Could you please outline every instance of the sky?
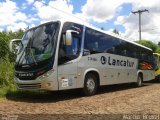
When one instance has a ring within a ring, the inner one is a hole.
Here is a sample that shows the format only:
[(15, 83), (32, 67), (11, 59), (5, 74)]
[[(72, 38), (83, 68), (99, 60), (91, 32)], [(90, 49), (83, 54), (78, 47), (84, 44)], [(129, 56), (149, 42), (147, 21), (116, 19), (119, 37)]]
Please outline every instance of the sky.
[(105, 31), (111, 32), (115, 29), (119, 30), (120, 36), (129, 38), (132, 42), (139, 39), (139, 35), (138, 30), (139, 32), (138, 19), (138, 14), (132, 14), (132, 11), (142, 10), (146, 9), (150, 12), (145, 12), (141, 14), (142, 30), (142, 39), (149, 40), (156, 43), (160, 42), (160, 9), (159, 4), (160, 6), (160, 0), (0, 0), (0, 31), (16, 31), (21, 28), (21, 29), (25, 29), (29, 26), (30, 28), (49, 21), (64, 18), (75, 19), (80, 21), (84, 21), (94, 26), (99, 28), (103, 27)]

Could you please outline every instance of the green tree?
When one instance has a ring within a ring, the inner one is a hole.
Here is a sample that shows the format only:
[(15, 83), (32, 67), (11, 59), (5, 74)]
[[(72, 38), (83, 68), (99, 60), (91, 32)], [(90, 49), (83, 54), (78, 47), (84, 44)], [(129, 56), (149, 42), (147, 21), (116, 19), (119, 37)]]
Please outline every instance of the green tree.
[(102, 30), (104, 30), (104, 27), (99, 28)]
[(10, 32), (3, 32), (5, 31), (1, 32), (0, 33), (0, 60), (4, 59), (4, 57), (5, 59), (7, 55), (8, 56), (12, 62), (13, 60), (14, 62), (15, 54), (14, 56), (11, 52), (10, 54), (9, 47), (9, 43), (11, 39), (21, 39), (24, 33), (25, 32), (21, 29), (16, 32), (8, 31)]
[(114, 33), (119, 35), (119, 31), (116, 29), (114, 29), (113, 32)]
[(160, 47), (158, 47), (155, 52), (158, 53), (160, 53)]
[(158, 48), (158, 45), (148, 40), (142, 40), (138, 41), (134, 41), (137, 43), (152, 49), (154, 53), (155, 52), (156, 52)]
[(0, 59), (4, 59), (7, 54), (9, 53), (9, 49), (8, 42), (9, 39), (6, 33), (5, 32), (1, 32), (0, 35)]
[(19, 30), (15, 32), (11, 32), (13, 31), (5, 32), (7, 31), (0, 32), (0, 89), (1, 87), (0, 95), (1, 97), (1, 92), (3, 92), (2, 88), (4, 85), (5, 89), (7, 85), (8, 86), (11, 87), (9, 86), (13, 85), (13, 73), (14, 73), (13, 71), (14, 63), (13, 63), (15, 60), (16, 55), (12, 54), (9, 50), (9, 43), (11, 39), (21, 39), (24, 33), (24, 31), (20, 29), (21, 30)]

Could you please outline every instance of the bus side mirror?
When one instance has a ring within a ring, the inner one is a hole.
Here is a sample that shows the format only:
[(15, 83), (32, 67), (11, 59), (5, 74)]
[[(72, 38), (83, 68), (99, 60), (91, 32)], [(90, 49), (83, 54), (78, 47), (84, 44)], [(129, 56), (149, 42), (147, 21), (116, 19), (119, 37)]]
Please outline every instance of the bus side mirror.
[(69, 46), (72, 44), (72, 33), (80, 34), (79, 33), (79, 32), (72, 30), (68, 30), (66, 32), (66, 36), (65, 43), (68, 47)]
[(19, 45), (21, 44), (21, 39), (12, 39), (10, 42), (10, 43), (9, 47), (11, 52), (15, 54), (17, 53)]

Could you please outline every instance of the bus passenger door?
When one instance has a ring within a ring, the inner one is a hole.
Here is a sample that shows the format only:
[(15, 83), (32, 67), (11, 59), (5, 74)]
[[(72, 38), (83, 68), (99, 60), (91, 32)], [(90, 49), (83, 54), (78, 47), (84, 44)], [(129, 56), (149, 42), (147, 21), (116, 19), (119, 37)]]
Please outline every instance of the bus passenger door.
[(77, 35), (76, 33), (72, 33), (71, 36), (72, 36), (71, 39), (72, 39), (69, 44), (69, 45), (65, 43), (64, 43), (66, 38), (64, 37), (66, 36), (64, 33), (62, 40), (61, 38), (59, 49), (58, 66), (58, 78), (59, 86), (59, 90), (62, 90), (76, 88), (77, 86), (77, 65), (78, 59), (77, 59), (80, 53), (80, 39)]

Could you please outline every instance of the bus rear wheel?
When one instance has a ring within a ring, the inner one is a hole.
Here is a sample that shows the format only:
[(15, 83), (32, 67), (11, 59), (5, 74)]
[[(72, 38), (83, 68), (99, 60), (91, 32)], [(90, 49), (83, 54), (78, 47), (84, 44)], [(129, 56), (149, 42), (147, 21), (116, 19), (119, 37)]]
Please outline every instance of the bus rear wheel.
[(97, 78), (94, 74), (90, 73), (88, 74), (87, 74), (85, 78), (83, 91), (86, 96), (90, 96), (95, 94), (97, 91), (98, 84), (97, 83)]
[(141, 74), (139, 74), (137, 80), (136, 86), (139, 87), (141, 87), (143, 84), (143, 78)]

